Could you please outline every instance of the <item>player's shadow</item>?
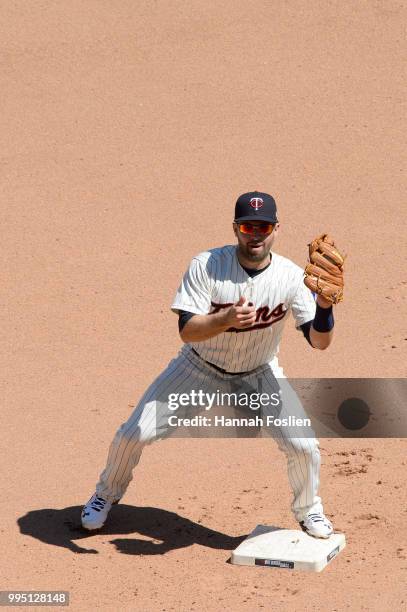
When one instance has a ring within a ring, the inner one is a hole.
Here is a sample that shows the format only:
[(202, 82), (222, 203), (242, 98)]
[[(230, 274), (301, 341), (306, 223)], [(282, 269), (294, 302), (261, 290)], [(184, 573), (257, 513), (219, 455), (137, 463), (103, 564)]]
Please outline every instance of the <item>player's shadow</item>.
[(17, 520), (21, 533), (37, 539), (47, 544), (66, 548), (76, 553), (97, 554), (97, 550), (80, 546), (76, 541), (86, 540), (96, 534), (111, 535), (136, 533), (150, 539), (126, 538), (115, 538), (109, 541), (115, 545), (118, 551), (125, 554), (146, 555), (163, 554), (171, 550), (197, 544), (217, 549), (232, 550), (242, 542), (246, 535), (234, 537), (205, 527), (173, 512), (153, 507), (135, 507), (123, 504), (113, 506), (106, 524), (102, 529), (92, 532), (82, 529), (80, 522), (81, 507), (75, 506), (59, 509), (44, 509), (31, 511)]

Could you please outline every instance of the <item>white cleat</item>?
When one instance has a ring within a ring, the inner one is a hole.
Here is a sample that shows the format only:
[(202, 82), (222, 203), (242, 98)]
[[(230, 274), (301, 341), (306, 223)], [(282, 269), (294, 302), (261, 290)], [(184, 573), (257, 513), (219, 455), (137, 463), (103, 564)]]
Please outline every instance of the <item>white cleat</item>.
[(92, 530), (100, 529), (104, 524), (112, 505), (112, 503), (100, 497), (95, 493), (83, 508), (81, 516), (82, 525), (85, 529)]
[(333, 526), (329, 520), (325, 516), (322, 512), (310, 512), (300, 523), (301, 529), (311, 536), (318, 538), (328, 538), (333, 532)]

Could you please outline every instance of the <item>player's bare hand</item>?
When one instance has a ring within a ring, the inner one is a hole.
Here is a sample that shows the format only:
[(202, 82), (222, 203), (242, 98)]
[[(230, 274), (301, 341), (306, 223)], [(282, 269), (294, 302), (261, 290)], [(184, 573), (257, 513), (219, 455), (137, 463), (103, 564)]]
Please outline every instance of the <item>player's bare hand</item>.
[(246, 299), (243, 295), (237, 303), (229, 307), (225, 312), (225, 324), (227, 328), (232, 327), (239, 329), (247, 328), (253, 325), (256, 320), (256, 311), (253, 305), (246, 304)]

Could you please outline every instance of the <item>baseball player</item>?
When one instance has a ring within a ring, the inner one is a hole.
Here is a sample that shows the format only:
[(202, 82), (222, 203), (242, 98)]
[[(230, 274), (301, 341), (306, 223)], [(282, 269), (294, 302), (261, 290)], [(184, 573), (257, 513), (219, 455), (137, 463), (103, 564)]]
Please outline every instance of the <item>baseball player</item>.
[[(83, 527), (91, 531), (102, 527), (113, 504), (118, 502), (124, 495), (145, 445), (170, 435), (169, 414), (169, 398), (179, 397), (183, 394), (228, 392), (232, 389), (254, 389), (272, 393), (277, 379), (285, 397), (291, 400), (283, 406), (290, 404), (296, 415), (305, 415), (298, 398), (289, 385), (279, 364), (277, 356), (284, 326), (291, 312), (298, 327), (312, 348), (326, 349), (332, 340), (334, 324), (332, 302), (321, 294), (316, 297), (304, 282), (304, 270), (288, 259), (271, 250), (279, 231), (276, 204), (271, 195), (254, 191), (241, 195), (236, 202), (233, 229), (237, 243), (210, 250), (194, 257), (179, 287), (171, 308), (177, 314), (180, 336), (184, 344), (178, 355), (148, 388), (127, 421), (118, 430), (110, 446), (106, 465), (96, 486), (96, 491), (84, 507), (81, 517)], [(326, 518), (318, 492), (320, 467), (319, 445), (315, 437), (304, 434), (300, 426), (281, 426), (274, 427), (276, 442), (286, 456), (289, 481), (293, 492), (292, 510), (302, 529), (313, 537), (328, 538), (333, 532), (332, 523)], [(193, 408), (183, 405), (182, 414), (187, 414)]]

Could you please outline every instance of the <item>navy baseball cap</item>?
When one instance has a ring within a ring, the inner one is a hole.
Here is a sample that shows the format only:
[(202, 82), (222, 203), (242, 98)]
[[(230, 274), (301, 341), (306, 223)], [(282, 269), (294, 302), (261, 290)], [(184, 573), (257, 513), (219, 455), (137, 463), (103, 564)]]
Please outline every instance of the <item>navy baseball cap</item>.
[(278, 223), (276, 204), (274, 198), (269, 194), (256, 191), (243, 194), (237, 199), (235, 207), (235, 222), (252, 221), (256, 220), (261, 221), (265, 221), (271, 223)]

